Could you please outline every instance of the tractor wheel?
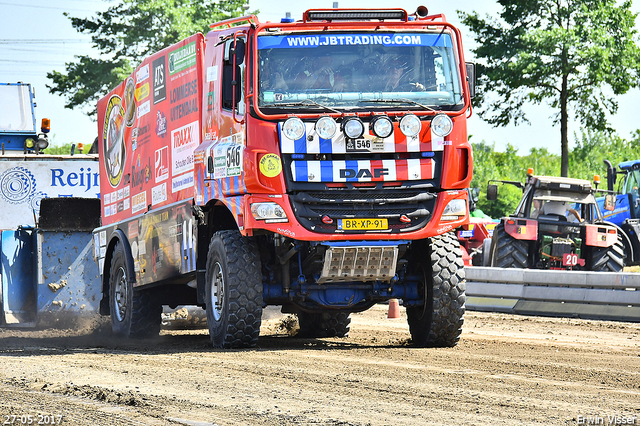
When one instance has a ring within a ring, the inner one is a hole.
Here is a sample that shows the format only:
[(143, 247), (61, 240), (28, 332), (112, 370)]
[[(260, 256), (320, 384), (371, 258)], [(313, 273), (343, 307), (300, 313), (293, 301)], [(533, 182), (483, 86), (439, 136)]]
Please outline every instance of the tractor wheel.
[(516, 268), (525, 269), (530, 267), (528, 255), (528, 242), (516, 239), (507, 234), (504, 229), (504, 224), (501, 223), (496, 226), (492, 239), (491, 250), (491, 266), (503, 268)]
[(453, 347), (458, 343), (464, 322), (466, 286), (464, 264), (458, 240), (452, 232), (429, 239), (430, 243), (428, 247), (428, 259), (416, 265), (422, 278), (421, 287), (419, 291), (423, 299), (423, 304), (416, 306), (407, 306), (406, 310), (408, 322), (413, 344), (419, 347)]
[(486, 267), (490, 266), (491, 259), (490, 255), (491, 249), (491, 238), (485, 238), (483, 242), (482, 251), (482, 262), (481, 266)]
[(619, 272), (623, 270), (625, 262), (625, 254), (624, 245), (619, 235), (617, 241), (612, 247), (595, 247), (592, 249), (591, 262), (591, 271), (606, 272)]
[(341, 312), (331, 313), (327, 312), (321, 313), (310, 313), (302, 311), (298, 311), (297, 315), (300, 328), (295, 337), (310, 338), (314, 338), (337, 337), (341, 338), (347, 336), (350, 330), (350, 325), (351, 319), (349, 313)]
[(160, 330), (162, 307), (151, 290), (139, 290), (134, 288), (133, 283), (128, 275), (125, 258), (126, 254), (122, 242), (118, 242), (115, 246), (111, 262), (109, 281), (109, 301), (112, 330), (115, 335), (127, 338), (148, 338), (157, 336)]
[(206, 272), (206, 310), (210, 337), (214, 347), (221, 348), (255, 347), (259, 335), (262, 315), (263, 292), (260, 257), (258, 249), (254, 241), (241, 235), (239, 231), (218, 231), (213, 235), (209, 247)]

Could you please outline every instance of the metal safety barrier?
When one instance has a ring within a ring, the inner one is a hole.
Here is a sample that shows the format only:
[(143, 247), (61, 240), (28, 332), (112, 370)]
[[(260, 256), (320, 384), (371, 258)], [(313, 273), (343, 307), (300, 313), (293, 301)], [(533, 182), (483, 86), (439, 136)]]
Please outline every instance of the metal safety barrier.
[(466, 306), (468, 310), (511, 313), (527, 315), (536, 315), (640, 322), (640, 273), (617, 273), (496, 268), (488, 267), (467, 267), (466, 272), (466, 289), (467, 299)]

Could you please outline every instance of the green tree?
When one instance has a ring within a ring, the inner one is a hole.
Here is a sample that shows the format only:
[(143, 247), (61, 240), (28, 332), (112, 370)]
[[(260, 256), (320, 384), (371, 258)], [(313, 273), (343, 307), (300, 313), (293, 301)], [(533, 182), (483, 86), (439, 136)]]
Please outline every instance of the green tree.
[(73, 26), (80, 33), (90, 34), (95, 48), (100, 52), (99, 59), (88, 56), (76, 56), (77, 62), (66, 63), (66, 72), (52, 71), (46, 75), (53, 83), (47, 86), (51, 93), (58, 93), (66, 99), (65, 108), (83, 107), (91, 117), (96, 115), (96, 101), (127, 77), (143, 58), (199, 31), (205, 33), (209, 30), (209, 25), (222, 20), (242, 15), (247, 0), (120, 0), (106, 11), (97, 13), (95, 17), (87, 19), (69, 17)]
[(561, 176), (568, 176), (569, 166), (568, 124), (572, 110), (585, 128), (611, 132), (606, 115), (617, 113), (618, 103), (612, 95), (623, 94), (640, 83), (640, 52), (635, 24), (636, 14), (631, 12), (631, 1), (627, 0), (618, 6), (616, 0), (497, 0), (502, 7), (499, 21), (490, 17), (482, 18), (476, 13), (458, 12), (463, 22), (472, 31), (479, 46), (472, 51), (483, 65), (479, 67), (479, 84), (484, 87), (484, 95), (478, 100), (482, 105), (478, 115), (495, 126), (505, 126), (510, 123), (528, 122), (522, 107), (527, 103), (541, 104), (545, 100), (556, 112), (553, 116), (554, 124), (560, 123), (561, 138)]
[[(481, 188), (477, 207), (493, 218), (499, 218), (513, 213), (522, 195), (519, 189), (510, 185), (499, 185), (499, 198), (493, 202), (486, 199), (486, 189), (489, 179), (525, 182), (528, 168), (533, 168), (534, 175), (559, 176), (560, 157), (551, 153), (545, 148), (533, 148), (528, 155), (520, 156), (512, 145), (508, 145), (504, 152), (497, 152), (494, 145), (483, 141), (479, 143), (472, 143), (474, 155), (474, 175), (471, 186)], [(570, 162), (568, 177), (590, 180), (597, 174), (601, 177), (601, 189), (606, 189), (606, 167), (603, 160), (608, 160), (615, 166), (624, 161), (640, 159), (640, 130), (636, 131), (630, 140), (602, 131), (587, 130), (575, 135), (576, 143), (569, 154)]]
[(80, 152), (76, 144), (68, 143), (60, 146), (54, 145), (50, 145), (44, 152), (50, 155), (71, 155), (71, 150), (73, 144), (74, 147), (74, 154), (78, 154), (82, 153), (87, 154), (91, 146), (83, 146), (82, 152)]

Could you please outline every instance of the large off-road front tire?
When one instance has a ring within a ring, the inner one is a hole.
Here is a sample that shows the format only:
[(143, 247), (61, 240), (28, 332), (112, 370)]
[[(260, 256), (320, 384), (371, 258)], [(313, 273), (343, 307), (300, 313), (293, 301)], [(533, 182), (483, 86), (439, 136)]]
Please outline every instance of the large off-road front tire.
[(591, 262), (591, 271), (606, 272), (619, 272), (623, 270), (625, 262), (625, 254), (624, 245), (619, 235), (615, 244), (609, 247), (595, 248), (592, 249)]
[(129, 277), (126, 262), (126, 253), (122, 242), (117, 242), (112, 256), (109, 279), (109, 302), (112, 330), (115, 335), (127, 338), (148, 338), (157, 336), (160, 332), (162, 307), (152, 291), (134, 289), (132, 277)]
[(503, 268), (516, 268), (525, 269), (530, 267), (528, 241), (518, 240), (507, 234), (504, 228), (504, 223), (501, 223), (496, 226), (492, 237), (491, 250), (491, 266)]
[(349, 313), (342, 312), (330, 313), (332, 312), (318, 313), (311, 313), (300, 311), (297, 314), (300, 329), (295, 337), (309, 338), (346, 337), (350, 330), (350, 325), (351, 319)]
[(216, 231), (210, 242), (207, 261), (206, 278), (206, 308), (209, 331), (213, 346), (219, 348), (238, 348), (255, 346), (259, 335), (262, 315), (263, 295), (261, 267), (259, 252), (255, 242), (236, 231)]
[(453, 347), (458, 343), (462, 330), (464, 319), (466, 297), (465, 292), (466, 288), (464, 264), (458, 240), (452, 232), (443, 235), (432, 237), (428, 246), (428, 257), (420, 265), (416, 265), (422, 277), (420, 292), (424, 302), (421, 306), (408, 306), (406, 310), (408, 322), (413, 345), (420, 347)]

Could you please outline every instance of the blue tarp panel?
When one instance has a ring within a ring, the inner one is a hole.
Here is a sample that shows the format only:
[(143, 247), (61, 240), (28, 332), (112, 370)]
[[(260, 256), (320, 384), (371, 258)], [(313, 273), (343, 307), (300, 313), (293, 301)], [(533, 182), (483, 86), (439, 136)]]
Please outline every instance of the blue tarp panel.
[(33, 245), (33, 230), (27, 229), (1, 231), (1, 250), (2, 304), (3, 322), (7, 325), (15, 324), (30, 325), (35, 321), (36, 313), (36, 292), (34, 276)]

